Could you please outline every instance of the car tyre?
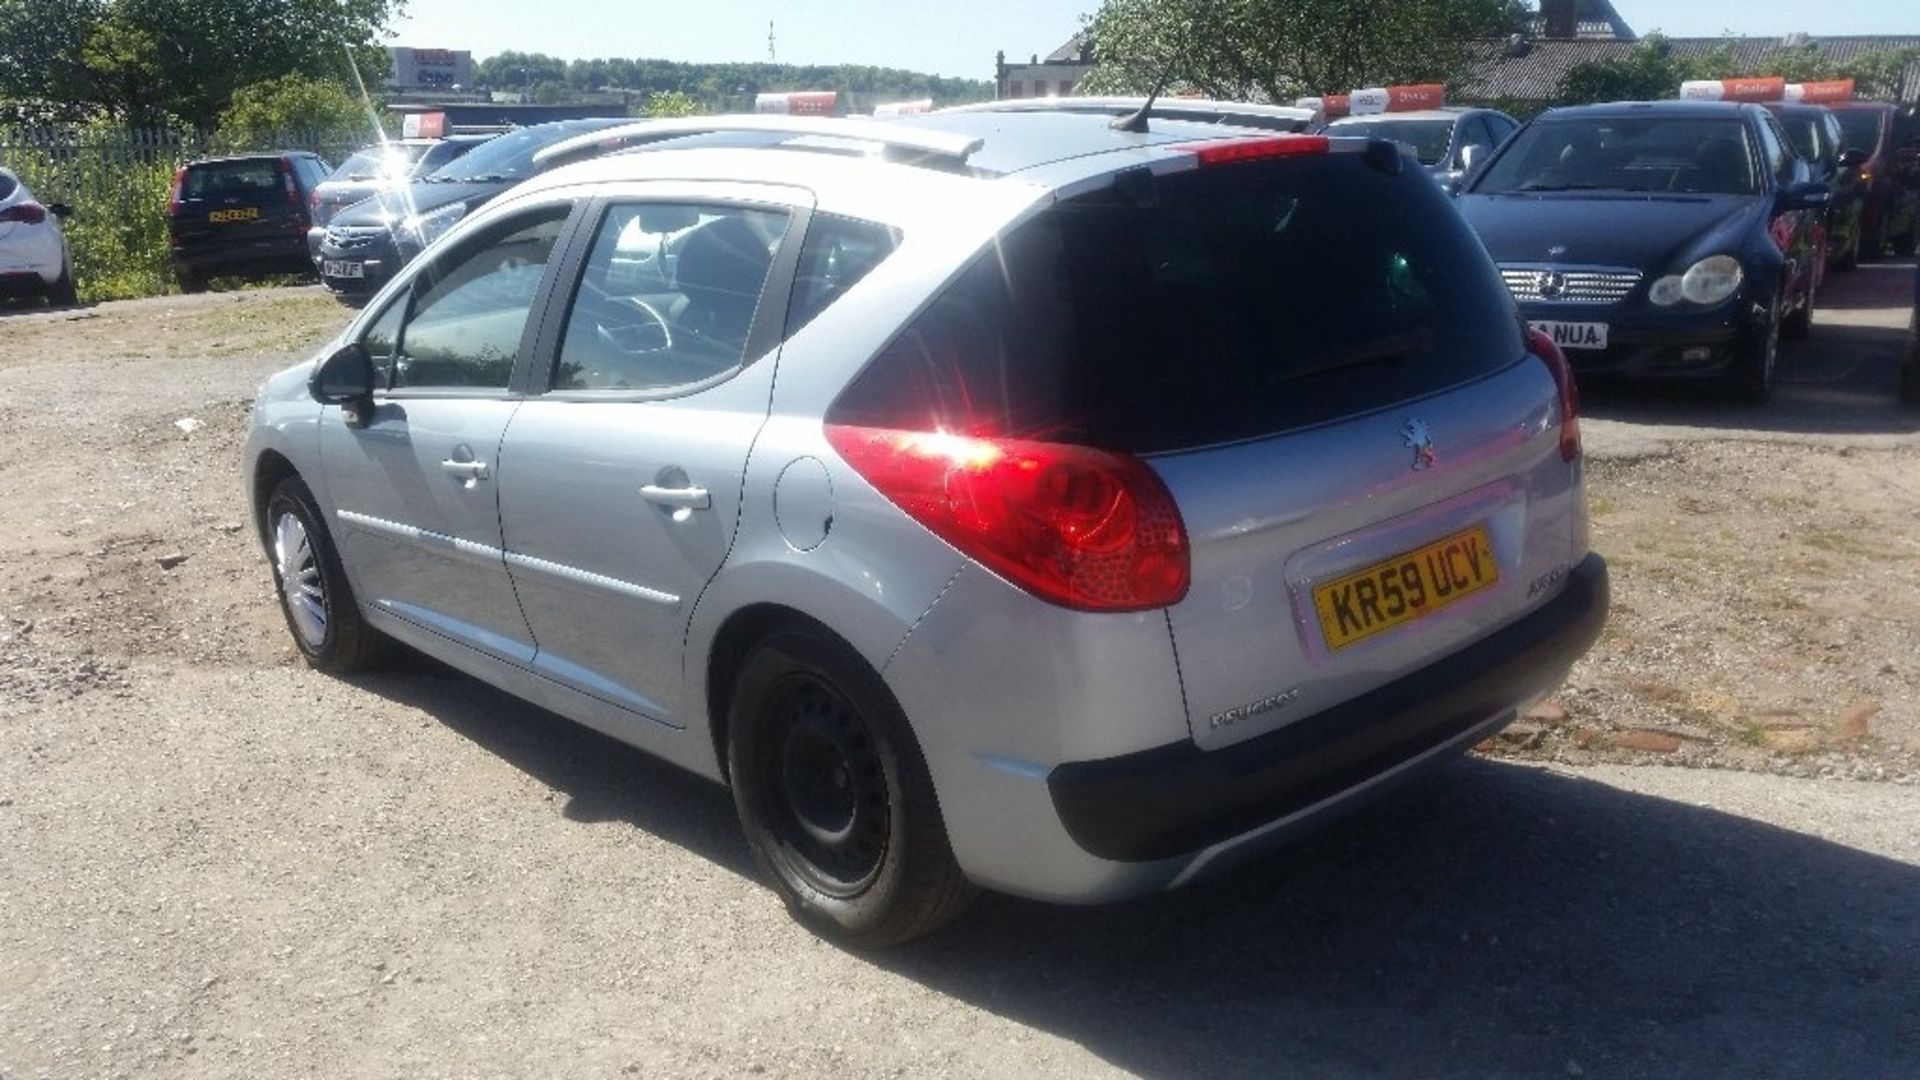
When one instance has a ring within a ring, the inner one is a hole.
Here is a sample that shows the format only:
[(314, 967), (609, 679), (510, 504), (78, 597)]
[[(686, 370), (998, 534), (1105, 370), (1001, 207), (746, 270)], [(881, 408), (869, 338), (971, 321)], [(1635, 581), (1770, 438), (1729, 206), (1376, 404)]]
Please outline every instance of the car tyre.
[(976, 893), (953, 857), (927, 766), (904, 715), (885, 683), (849, 646), (821, 631), (792, 629), (775, 632), (754, 646), (741, 664), (728, 712), (728, 761), (737, 810), (754, 857), (792, 913), (822, 935), (856, 946), (880, 947), (922, 936), (959, 916)]
[(207, 279), (202, 275), (184, 268), (175, 268), (175, 280), (182, 293), (193, 294), (205, 292), (208, 287)]
[(48, 288), (48, 304), (55, 306), (74, 306), (78, 303), (77, 292), (70, 263), (63, 266), (61, 276)]
[(322, 516), (308, 487), (297, 477), (288, 477), (275, 487), (266, 504), (266, 543), (280, 606), (296, 646), (311, 667), (334, 674), (347, 674), (373, 666), (383, 648), (385, 637), (365, 622)]
[(1798, 341), (1807, 338), (1811, 331), (1813, 311), (1813, 299), (1810, 294), (1802, 306), (1779, 321), (1779, 335), (1782, 339)]
[(1778, 344), (1781, 334), (1780, 300), (1776, 297), (1772, 302), (1763, 325), (1744, 339), (1728, 377), (1730, 394), (1743, 403), (1754, 405), (1764, 404), (1771, 394), (1778, 357)]
[(1916, 235), (1920, 230), (1910, 229), (1899, 236), (1889, 238), (1889, 245), (1895, 255), (1905, 257), (1914, 255), (1916, 250)]
[(1920, 408), (1920, 339), (1912, 345), (1900, 372), (1899, 399), (1904, 405)]

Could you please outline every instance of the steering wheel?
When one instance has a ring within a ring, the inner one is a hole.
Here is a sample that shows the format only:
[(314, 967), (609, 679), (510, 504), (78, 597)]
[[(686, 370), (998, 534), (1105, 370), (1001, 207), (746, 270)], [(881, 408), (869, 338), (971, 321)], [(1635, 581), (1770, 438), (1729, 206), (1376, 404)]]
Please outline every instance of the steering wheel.
[(596, 336), (604, 345), (628, 354), (660, 352), (671, 349), (673, 345), (672, 334), (666, 319), (648, 303), (635, 297), (607, 297), (605, 303), (595, 305), (594, 316)]

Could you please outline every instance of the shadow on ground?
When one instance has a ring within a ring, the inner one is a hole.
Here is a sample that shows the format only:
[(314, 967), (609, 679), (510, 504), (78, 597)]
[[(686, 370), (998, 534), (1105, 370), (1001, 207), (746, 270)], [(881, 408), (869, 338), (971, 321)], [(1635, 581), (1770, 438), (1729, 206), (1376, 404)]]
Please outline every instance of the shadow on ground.
[[(1079, 1044), (1119, 1068), (1155, 1077), (1318, 1075), (1442, 1076), (1703, 1075), (1861, 1077), (1911, 1075), (1920, 1038), (1920, 869), (1742, 818), (1520, 766), (1467, 760), (1362, 815), (1227, 878), (1124, 906), (1076, 910), (987, 895), (961, 923), (923, 942), (872, 957), (872, 962), (963, 1002)], [(568, 796), (568, 818), (628, 822), (745, 877), (753, 873), (725, 791), (424, 660), (360, 681), (368, 690), (418, 708)]]

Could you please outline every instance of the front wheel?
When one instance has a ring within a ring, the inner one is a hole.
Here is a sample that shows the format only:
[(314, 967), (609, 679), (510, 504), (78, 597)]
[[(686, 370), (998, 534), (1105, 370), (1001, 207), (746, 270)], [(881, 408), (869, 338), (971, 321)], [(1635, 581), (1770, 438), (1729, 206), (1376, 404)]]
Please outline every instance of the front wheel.
[(1752, 405), (1763, 404), (1769, 399), (1773, 385), (1781, 330), (1780, 300), (1776, 296), (1771, 302), (1763, 325), (1748, 332), (1743, 339), (1732, 367), (1727, 376), (1729, 393), (1737, 400)]
[(369, 667), (376, 658), (382, 642), (380, 633), (364, 622), (322, 516), (308, 487), (297, 477), (289, 477), (277, 484), (266, 505), (267, 541), (279, 603), (295, 643), (311, 667), (336, 674), (346, 674)]
[(737, 810), (754, 857), (795, 916), (824, 934), (859, 946), (888, 946), (926, 934), (960, 915), (976, 891), (954, 860), (926, 763), (900, 708), (880, 677), (847, 645), (823, 633), (796, 629), (774, 633), (755, 646), (741, 666), (728, 715), (728, 761)]

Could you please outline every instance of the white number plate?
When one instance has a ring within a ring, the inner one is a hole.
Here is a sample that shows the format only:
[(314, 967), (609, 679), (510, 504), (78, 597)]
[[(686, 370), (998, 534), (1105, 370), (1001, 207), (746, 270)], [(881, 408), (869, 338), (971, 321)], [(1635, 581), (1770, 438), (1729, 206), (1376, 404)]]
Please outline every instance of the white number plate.
[(325, 260), (322, 269), (323, 276), (342, 278), (364, 278), (365, 274), (364, 264), (356, 261), (334, 260)]
[(1578, 349), (1603, 350), (1608, 347), (1609, 324), (1604, 323), (1548, 321), (1531, 321), (1530, 326), (1546, 334), (1562, 349)]

